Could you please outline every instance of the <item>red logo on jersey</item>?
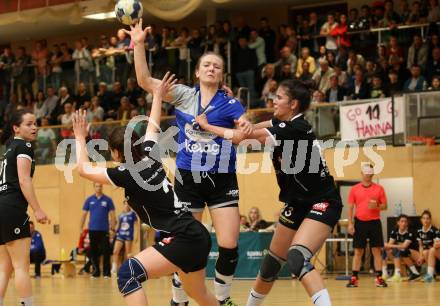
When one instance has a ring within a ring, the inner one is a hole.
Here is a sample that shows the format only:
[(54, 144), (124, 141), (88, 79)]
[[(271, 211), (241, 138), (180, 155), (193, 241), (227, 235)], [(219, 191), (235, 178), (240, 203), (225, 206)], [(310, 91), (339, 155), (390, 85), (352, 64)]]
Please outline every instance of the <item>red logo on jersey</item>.
[(168, 238), (163, 238), (161, 242), (165, 245), (167, 245), (171, 243), (174, 238), (175, 237), (166, 237)]
[(327, 202), (323, 202), (321, 203), (317, 203), (313, 205), (312, 210), (321, 211), (321, 212), (325, 212), (330, 204)]

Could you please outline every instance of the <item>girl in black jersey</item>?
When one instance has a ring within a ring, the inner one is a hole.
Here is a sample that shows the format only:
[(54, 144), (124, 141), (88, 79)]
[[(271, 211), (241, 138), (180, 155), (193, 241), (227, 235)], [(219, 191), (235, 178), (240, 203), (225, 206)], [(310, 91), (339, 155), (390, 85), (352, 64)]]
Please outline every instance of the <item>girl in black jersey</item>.
[(240, 130), (230, 130), (210, 125), (204, 115), (199, 116), (196, 120), (204, 130), (233, 139), (251, 138), (261, 143), (271, 143), (275, 146), (272, 159), (280, 191), (279, 198), (285, 205), (274, 234), (268, 254), (264, 258), (258, 277), (248, 299), (247, 306), (261, 305), (265, 296), (269, 293), (283, 264), (287, 262), (291, 271), (302, 283), (315, 305), (324, 306), (331, 305), (330, 298), (319, 272), (315, 270), (310, 260), (325, 242), (339, 218), (342, 210), (342, 202), (322, 156), (319, 144), (310, 125), (304, 118), (303, 113), (308, 109), (310, 102), (310, 91), (302, 83), (290, 80), (281, 83), (278, 89), (274, 103), (274, 118), (270, 121), (260, 123), (256, 125), (254, 130), (249, 137)]
[(27, 214), (28, 206), (32, 208), (36, 221), (43, 224), (49, 222), (47, 215), (41, 208), (36, 197), (32, 183), (32, 178), (35, 166), (33, 149), (30, 141), (35, 140), (37, 131), (36, 118), (30, 111), (20, 110), (10, 116), (10, 125), (4, 129), (2, 136), (2, 143), (6, 145), (6, 151), (0, 160), (0, 306), (2, 306), (9, 279), (14, 269), (16, 289), (21, 301), (21, 305), (28, 306), (33, 306), (32, 289), (29, 275), (31, 234), (30, 233), (29, 218)]
[(144, 250), (134, 257), (127, 260), (122, 264), (118, 272), (118, 288), (125, 298), (126, 304), (132, 306), (142, 306), (147, 305), (147, 299), (142, 288), (141, 283), (149, 278), (155, 278), (179, 272), (184, 287), (191, 297), (201, 305), (219, 305), (214, 296), (206, 290), (204, 281), (206, 264), (211, 245), (209, 234), (202, 224), (194, 219), (189, 211), (177, 198), (163, 168), (157, 143), (158, 123), (160, 119), (162, 98), (176, 82), (167, 73), (161, 83), (155, 90), (151, 114), (144, 141), (143, 143), (130, 127), (118, 128), (112, 132), (109, 138), (109, 145), (113, 159), (122, 164), (118, 167), (108, 168), (90, 167), (85, 140), (88, 135), (86, 117), (84, 112), (77, 112), (74, 117), (73, 125), (76, 141), (76, 148), (79, 174), (92, 181), (104, 184), (110, 184), (124, 188), (126, 200), (144, 223), (148, 224), (154, 229), (165, 234), (166, 238), (155, 245)]

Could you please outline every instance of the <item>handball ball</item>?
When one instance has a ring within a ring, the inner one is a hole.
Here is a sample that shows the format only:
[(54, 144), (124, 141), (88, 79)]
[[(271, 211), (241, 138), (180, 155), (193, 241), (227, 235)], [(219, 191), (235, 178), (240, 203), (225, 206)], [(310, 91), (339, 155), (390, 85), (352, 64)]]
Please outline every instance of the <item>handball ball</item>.
[(132, 25), (135, 23), (142, 17), (143, 13), (143, 8), (141, 2), (138, 0), (120, 0), (116, 3), (115, 8), (115, 12), (117, 19), (121, 22), (126, 25)]

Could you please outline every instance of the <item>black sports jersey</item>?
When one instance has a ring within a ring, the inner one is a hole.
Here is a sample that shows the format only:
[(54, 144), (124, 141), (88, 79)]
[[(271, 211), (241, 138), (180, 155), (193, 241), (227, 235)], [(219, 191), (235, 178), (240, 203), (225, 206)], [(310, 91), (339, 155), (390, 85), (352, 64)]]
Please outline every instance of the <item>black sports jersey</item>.
[(142, 222), (148, 224), (155, 230), (170, 234), (175, 234), (185, 230), (186, 226), (195, 221), (185, 204), (179, 201), (175, 194), (172, 186), (167, 177), (159, 157), (158, 151), (158, 146), (156, 142), (149, 140), (143, 143), (143, 147), (146, 157), (139, 163), (144, 169), (140, 171), (124, 164), (115, 168), (108, 168), (107, 173), (109, 180), (116, 186), (125, 188), (125, 196), (128, 203), (138, 215)]
[(415, 241), (415, 237), (412, 232), (406, 231), (402, 233), (397, 229), (394, 229), (391, 233), (389, 238), (394, 240), (396, 244), (400, 244), (405, 242), (406, 241), (410, 241), (411, 243), (410, 245), (414, 243)]
[(329, 192), (331, 189), (335, 188), (333, 177), (330, 175), (321, 151), (320, 145), (310, 125), (304, 118), (303, 114), (299, 114), (290, 121), (281, 121), (277, 119), (272, 119), (272, 126), (266, 130), (274, 137), (274, 140), (280, 141), (279, 145), (274, 148), (272, 159), (276, 174), (278, 184), (280, 188), (279, 201), (287, 203), (291, 203), (300, 200), (318, 197)]
[(422, 242), (423, 248), (424, 249), (429, 249), (433, 246), (436, 236), (438, 229), (431, 225), (429, 229), (426, 231), (423, 230), (423, 227), (419, 228), (417, 232), (417, 240)]
[(23, 194), (20, 187), (17, 166), (17, 158), (27, 158), (32, 162), (30, 175), (33, 176), (35, 168), (34, 154), (31, 143), (19, 138), (14, 138), (8, 146), (6, 151), (0, 161), (0, 214), (9, 214), (26, 213), (28, 207), (28, 203)]

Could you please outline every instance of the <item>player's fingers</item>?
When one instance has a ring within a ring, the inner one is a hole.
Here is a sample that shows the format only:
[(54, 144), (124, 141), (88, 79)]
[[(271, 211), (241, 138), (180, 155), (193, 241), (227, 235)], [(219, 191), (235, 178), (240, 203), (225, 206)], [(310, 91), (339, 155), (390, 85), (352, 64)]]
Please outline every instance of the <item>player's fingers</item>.
[(144, 19), (140, 18), (138, 24), (141, 29), (142, 29), (143, 24), (143, 20)]
[[(127, 29), (122, 29), (123, 32), (128, 35), (131, 36), (131, 31), (125, 30)], [(131, 29), (132, 31), (133, 29), (130, 25)]]

